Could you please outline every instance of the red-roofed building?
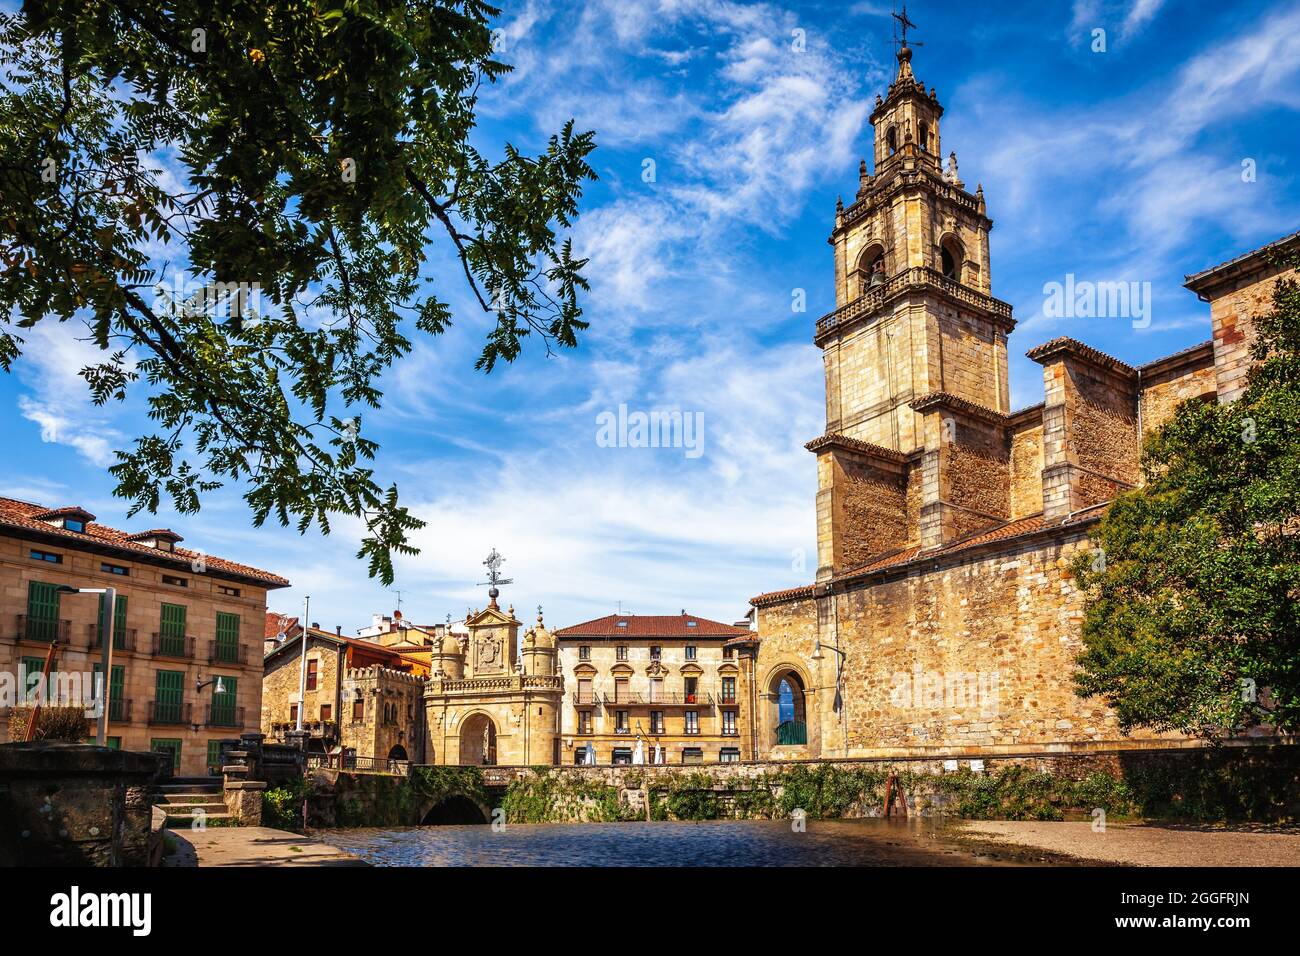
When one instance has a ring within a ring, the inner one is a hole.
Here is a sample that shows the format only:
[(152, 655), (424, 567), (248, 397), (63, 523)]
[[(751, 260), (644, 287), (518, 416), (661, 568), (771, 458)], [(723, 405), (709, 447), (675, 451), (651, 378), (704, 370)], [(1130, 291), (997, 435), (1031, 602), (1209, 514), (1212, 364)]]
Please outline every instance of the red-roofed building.
[(632, 763), (639, 741), (646, 763), (653, 763), (657, 751), (665, 764), (714, 763), (750, 759), (741, 744), (740, 672), (734, 649), (728, 642), (749, 634), (748, 630), (683, 612), (677, 615), (612, 614), (555, 631), (566, 691), (560, 731), (565, 762), (583, 763), (589, 744), (597, 763)]
[[(277, 574), (179, 545), (183, 538), (168, 528), (131, 533), (97, 523), (95, 515), (76, 505), (56, 508), (0, 496), (0, 671), (29, 674), (42, 669), (52, 643), (57, 639), (56, 671), (85, 676), (89, 686), (102, 658), (98, 595), (68, 593), (61, 588), (115, 588), (118, 593), (109, 686), (109, 744), (131, 750), (169, 750), (180, 775), (202, 775), (216, 760), (222, 740), (257, 731), (260, 723), (262, 646), (268, 592), (290, 584)], [(0, 741), (8, 740), (10, 701), (0, 701)], [(197, 681), (221, 677), (221, 694), (214, 683), (196, 691)]]

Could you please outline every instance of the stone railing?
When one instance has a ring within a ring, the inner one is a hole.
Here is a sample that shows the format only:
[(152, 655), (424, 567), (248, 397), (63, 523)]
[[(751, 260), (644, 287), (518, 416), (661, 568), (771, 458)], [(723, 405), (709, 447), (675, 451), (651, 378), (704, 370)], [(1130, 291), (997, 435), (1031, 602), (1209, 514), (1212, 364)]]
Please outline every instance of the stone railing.
[(560, 676), (532, 675), (512, 675), (500, 677), (444, 680), (432, 679), (428, 685), (431, 691), (437, 693), (457, 693), (473, 691), (510, 690), (562, 690), (564, 679)]
[(874, 288), (870, 288), (859, 297), (817, 320), (816, 334), (818, 338), (855, 319), (874, 311), (890, 299), (910, 289), (927, 287), (936, 289), (945, 295), (963, 304), (987, 312), (1004, 321), (1011, 322), (1013, 309), (1010, 304), (983, 294), (929, 267), (915, 266), (898, 273)]

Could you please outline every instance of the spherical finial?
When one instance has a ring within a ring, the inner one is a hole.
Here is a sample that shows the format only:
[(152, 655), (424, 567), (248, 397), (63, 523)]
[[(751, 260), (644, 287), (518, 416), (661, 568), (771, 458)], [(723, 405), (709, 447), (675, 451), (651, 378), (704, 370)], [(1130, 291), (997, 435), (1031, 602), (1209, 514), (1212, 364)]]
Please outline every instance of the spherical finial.
[(910, 62), (912, 56), (912, 51), (910, 47), (903, 45), (898, 49), (897, 58), (900, 63)]

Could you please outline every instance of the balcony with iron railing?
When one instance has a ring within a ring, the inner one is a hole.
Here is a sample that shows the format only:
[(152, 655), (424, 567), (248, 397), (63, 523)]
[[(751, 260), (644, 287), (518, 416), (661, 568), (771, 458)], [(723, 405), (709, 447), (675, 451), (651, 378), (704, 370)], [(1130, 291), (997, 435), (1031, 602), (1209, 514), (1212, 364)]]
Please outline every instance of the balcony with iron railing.
[(572, 694), (572, 701), (575, 706), (597, 706), (600, 702), (599, 695), (590, 691), (586, 692), (576, 691)]
[(807, 745), (807, 734), (806, 725), (803, 721), (789, 720), (783, 722), (778, 725), (775, 732), (776, 738), (775, 745)]
[(914, 266), (903, 270), (879, 284), (868, 288), (860, 296), (820, 318), (816, 325), (816, 336), (820, 337), (834, 331), (837, 327), (873, 312), (893, 297), (911, 289), (931, 289), (961, 304), (982, 310), (1001, 320), (1010, 322), (1013, 308), (1007, 303), (982, 293), (928, 266)]
[(213, 640), (210, 645), (207, 658), (209, 664), (223, 663), (241, 665), (246, 664), (248, 659), (248, 650), (246, 646), (241, 644), (232, 644)]
[(241, 706), (221, 706), (214, 704), (209, 704), (206, 725), (212, 727), (238, 728), (243, 726), (245, 709)]
[(33, 618), (25, 614), (18, 614), (14, 636), (14, 640), (41, 643), (49, 643), (57, 637), (59, 643), (66, 646), (71, 644), (71, 622), (67, 620), (59, 620), (43, 618)]
[(191, 720), (192, 705), (188, 702), (184, 702), (152, 700), (149, 704), (148, 723), (152, 725), (178, 725), (189, 724)]
[[(136, 651), (137, 630), (133, 628), (116, 628), (114, 632), (113, 651)], [(88, 647), (92, 650), (101, 650), (103, 645), (101, 627), (97, 622), (87, 625), (86, 634)]]
[(191, 636), (167, 635), (155, 631), (152, 636), (151, 651), (152, 656), (180, 659), (195, 659), (195, 638)]

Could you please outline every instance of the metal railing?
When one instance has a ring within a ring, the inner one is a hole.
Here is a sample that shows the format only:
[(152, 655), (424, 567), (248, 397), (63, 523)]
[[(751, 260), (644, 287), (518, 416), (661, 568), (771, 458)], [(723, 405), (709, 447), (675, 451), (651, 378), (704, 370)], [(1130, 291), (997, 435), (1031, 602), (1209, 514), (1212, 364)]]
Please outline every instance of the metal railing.
[(213, 640), (210, 646), (208, 656), (208, 663), (246, 664), (248, 658), (247, 647), (241, 643), (232, 645)]
[(924, 287), (937, 288), (952, 298), (964, 304), (985, 310), (1004, 320), (1010, 320), (1013, 308), (1007, 303), (984, 294), (934, 269), (924, 266), (913, 266), (899, 272), (881, 284), (868, 288), (862, 295), (820, 318), (816, 325), (816, 334), (820, 336), (834, 330), (838, 325), (875, 310), (887, 299), (909, 288)]
[(807, 735), (806, 724), (801, 721), (788, 720), (779, 724), (776, 729), (776, 745), (803, 745), (807, 743)]
[(182, 659), (193, 659), (195, 655), (195, 638), (191, 636), (173, 636), (164, 635), (159, 632), (154, 632), (152, 636), (151, 650), (152, 656)]
[[(114, 651), (134, 651), (136, 647), (137, 630), (133, 628), (115, 629), (113, 647)], [(92, 650), (102, 648), (103, 643), (100, 626), (96, 623), (87, 625), (87, 637), (88, 645)]]
[(192, 705), (188, 702), (179, 702), (151, 700), (149, 704), (148, 715), (148, 723), (154, 725), (172, 725), (189, 724), (191, 720)]
[(572, 694), (572, 701), (575, 706), (596, 706), (599, 702), (599, 696), (593, 692), (584, 693), (576, 691)]
[(241, 706), (228, 707), (209, 704), (206, 723), (208, 727), (220, 727), (237, 728), (243, 726), (245, 708)]
[(41, 618), (32, 618), (24, 614), (18, 614), (17, 619), (17, 625), (15, 635), (18, 640), (48, 643), (57, 637), (60, 644), (70, 645), (71, 622), (67, 620), (57, 620)]
[(359, 756), (345, 753), (339, 754), (322, 754), (310, 753), (306, 755), (308, 769), (332, 769), (365, 773), (404, 775), (409, 771), (410, 760)]

